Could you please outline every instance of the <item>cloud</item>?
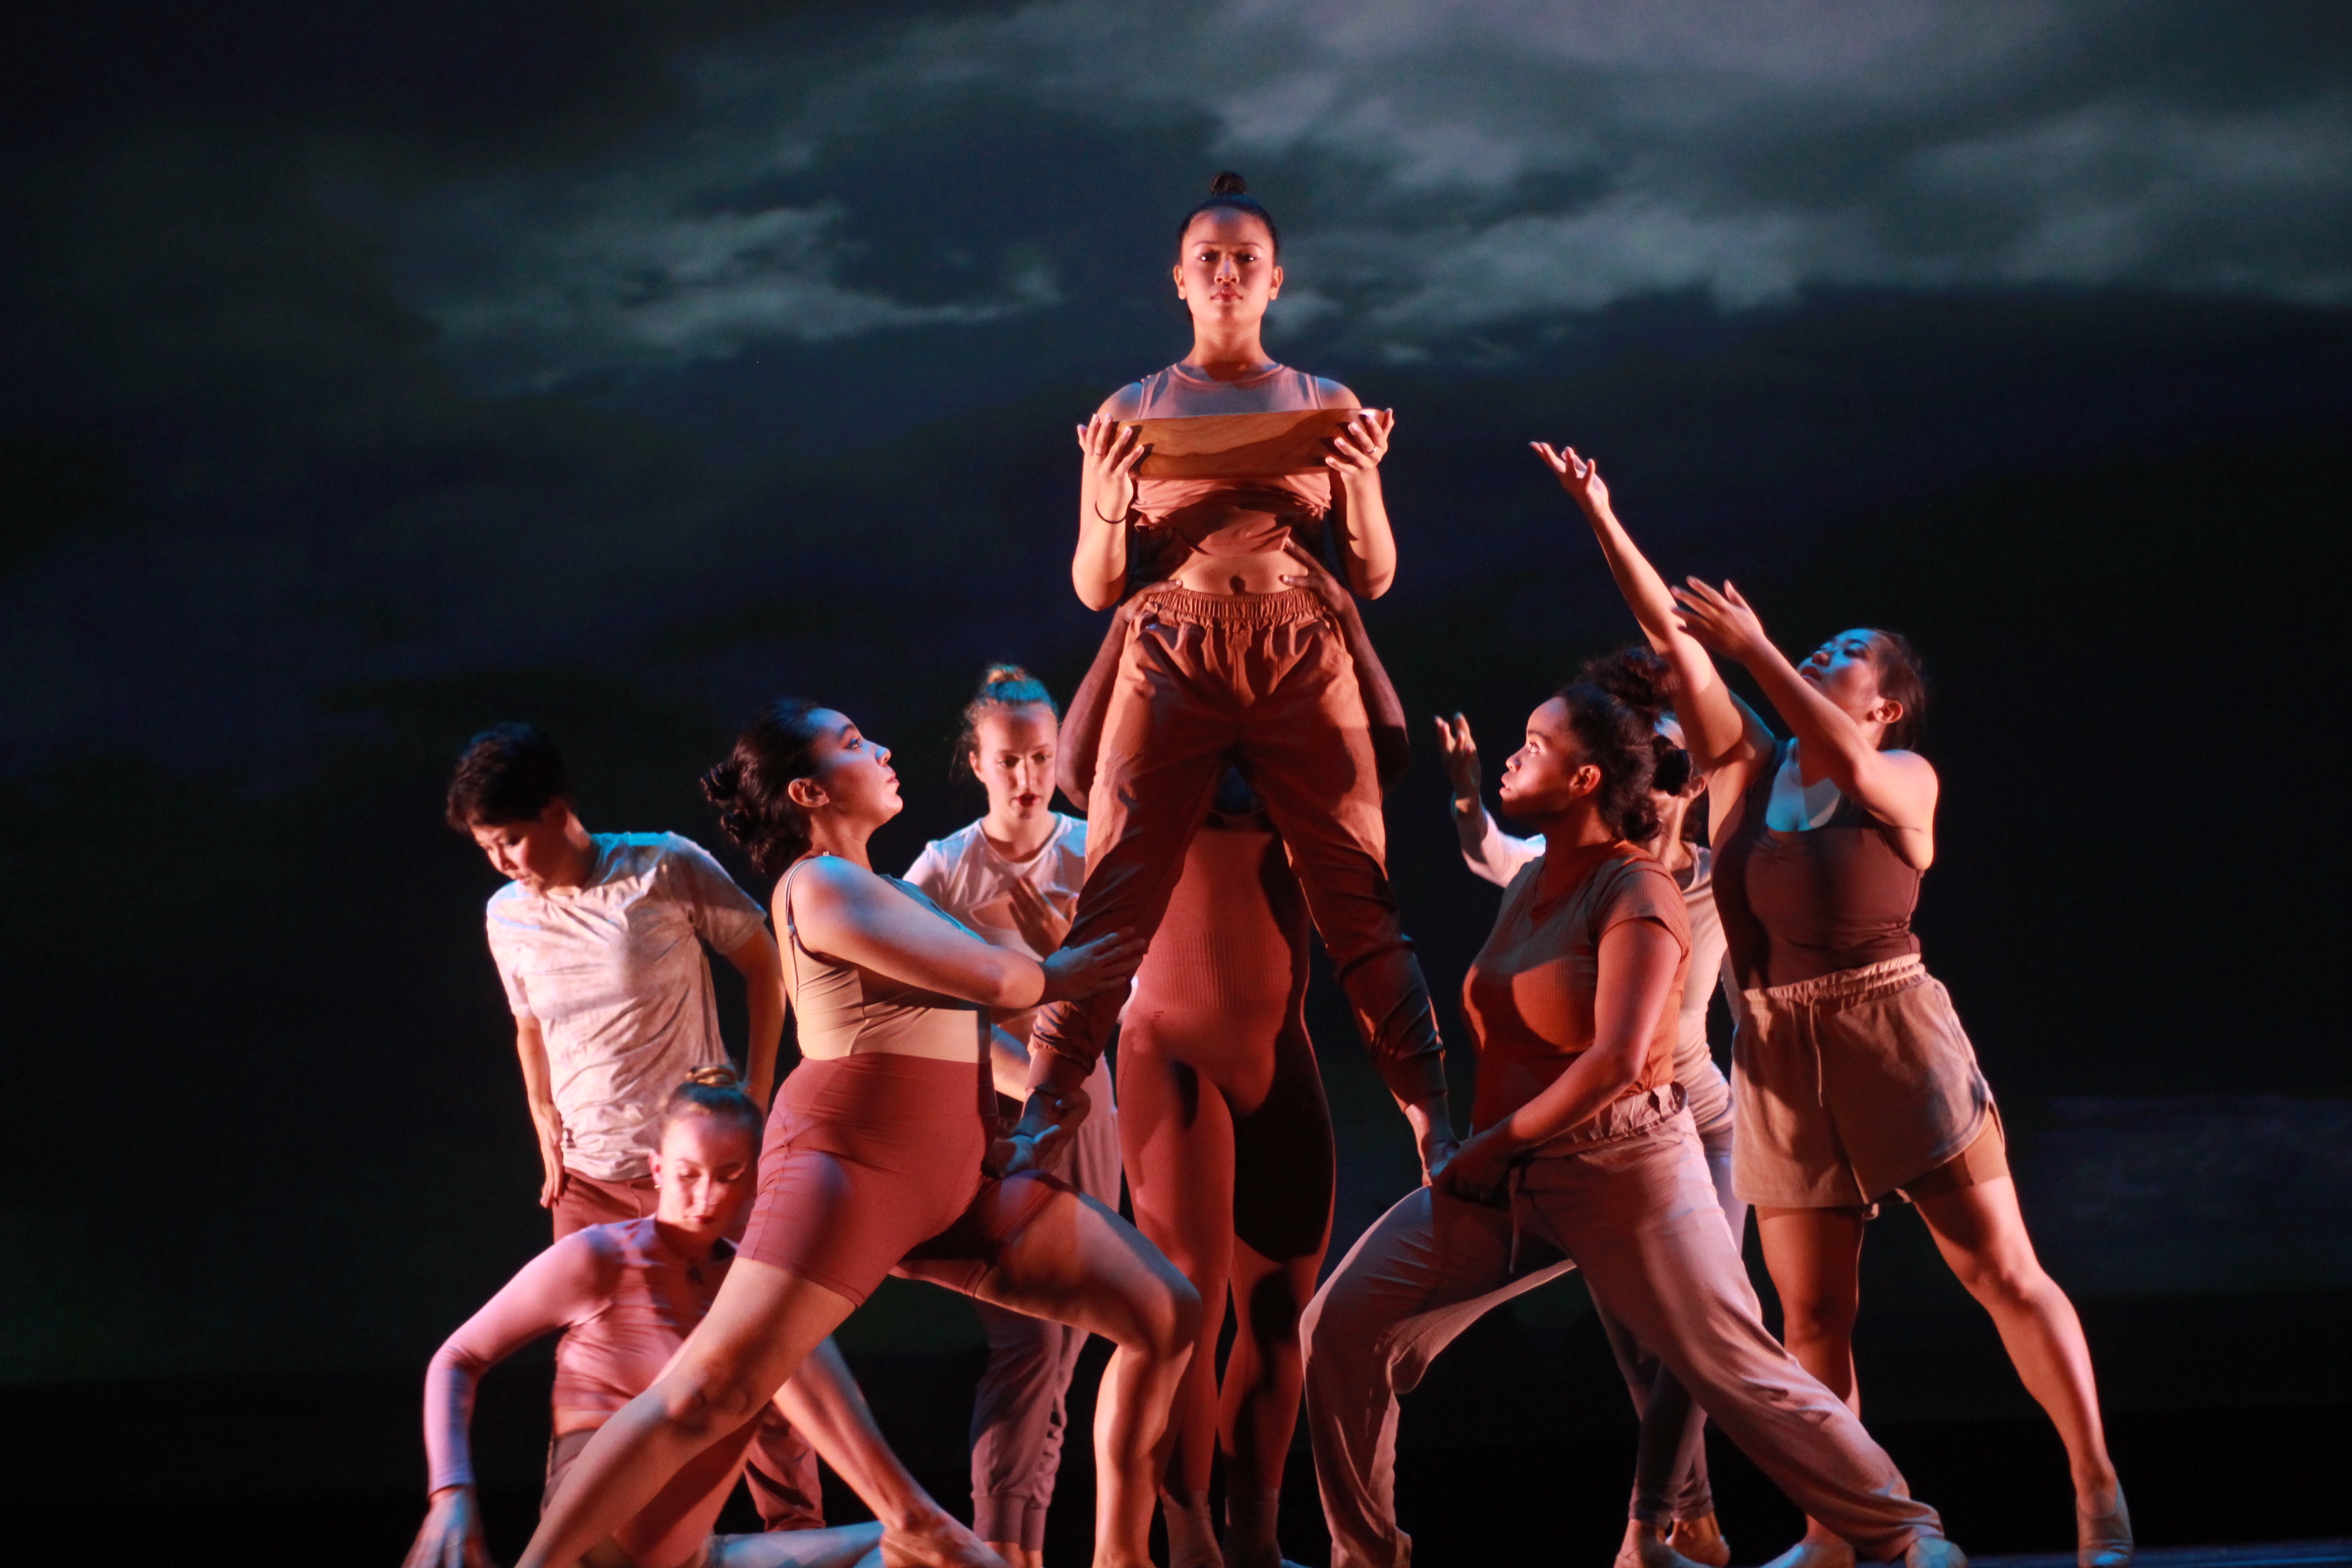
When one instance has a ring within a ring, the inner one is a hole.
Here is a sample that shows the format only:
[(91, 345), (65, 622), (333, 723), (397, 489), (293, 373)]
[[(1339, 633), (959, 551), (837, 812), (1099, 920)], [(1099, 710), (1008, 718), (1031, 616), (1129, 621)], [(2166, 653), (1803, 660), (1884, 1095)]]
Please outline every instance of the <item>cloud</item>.
[(1948, 0), (1790, 0), (1745, 5), (1538, 0), (1222, 0), (1136, 10), (1102, 0), (1045, 0), (1002, 13), (888, 22), (817, 50), (789, 33), (745, 37), (680, 59), (680, 109), (593, 170), (520, 172), (412, 207), (402, 243), (413, 279), (434, 273), (433, 257), (499, 236), (499, 262), (409, 289), (478, 376), (523, 385), (730, 358), (766, 337), (803, 342), (992, 323), (1094, 307), (1063, 285), (1061, 268), (1001, 235), (979, 278), (882, 280), (912, 264), (859, 244), (876, 198), (846, 173), (894, 140), (940, 138), (971, 182), (1012, 193), (1056, 188), (1057, 172), (1004, 128), (1077, 121), (1091, 137), (1187, 137), (1201, 163), (1242, 163), (1284, 212), (1294, 295), (1317, 310), (1286, 330), (1412, 358), (1444, 357), (1475, 334), (1528, 316), (1590, 311), (1648, 293), (1701, 290), (1729, 310), (1782, 301), (1816, 284), (1922, 289), (2062, 285), (2252, 294), (2323, 303), (2352, 298), (2352, 84), (2316, 42), (2294, 58), (2293, 26), (2217, 43), (2218, 21), (2192, 7)]

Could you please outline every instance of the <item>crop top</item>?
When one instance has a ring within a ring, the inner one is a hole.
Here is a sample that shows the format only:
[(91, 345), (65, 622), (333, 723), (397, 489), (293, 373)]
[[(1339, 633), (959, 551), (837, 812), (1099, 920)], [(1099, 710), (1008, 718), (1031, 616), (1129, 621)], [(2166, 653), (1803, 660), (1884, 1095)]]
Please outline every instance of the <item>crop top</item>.
[[(856, 964), (814, 955), (799, 940), (789, 898), (791, 880), (808, 861), (803, 860), (786, 873), (775, 906), (783, 925), (787, 984), (803, 1058), (829, 1061), (861, 1054), (889, 1053), (961, 1062), (988, 1061), (989, 1012), (979, 1004), (922, 989)], [(942, 920), (971, 934), (921, 890), (898, 878), (882, 879)]]
[(1491, 932), (1474, 961), (1464, 984), (1464, 1008), (1476, 1038), (1479, 1062), (1473, 1126), (1491, 1127), (1538, 1095), (1594, 1043), (1599, 947), (1607, 931), (1626, 921), (1653, 920), (1667, 930), (1682, 950), (1668, 1005), (1662, 1008), (1640, 1074), (1627, 1093), (1652, 1090), (1672, 1082), (1679, 1025), (1679, 996), (1688, 968), (1690, 940), (1682, 891), (1654, 858), (1631, 844), (1608, 846), (1579, 884), (1547, 904), (1537, 902), (1544, 858), (1529, 861), (1511, 882)]

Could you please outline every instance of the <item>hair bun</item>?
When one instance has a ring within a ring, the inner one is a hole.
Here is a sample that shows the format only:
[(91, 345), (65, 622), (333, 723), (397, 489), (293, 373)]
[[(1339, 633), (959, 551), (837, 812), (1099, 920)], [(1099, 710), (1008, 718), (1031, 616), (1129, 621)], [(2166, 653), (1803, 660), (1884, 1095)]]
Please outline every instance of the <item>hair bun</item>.
[(1665, 735), (1654, 733), (1652, 744), (1655, 761), (1651, 786), (1654, 790), (1671, 795), (1680, 795), (1688, 788), (1694, 773), (1695, 763), (1692, 754), (1685, 749), (1676, 745)]
[(730, 757), (709, 768), (700, 775), (699, 785), (707, 801), (724, 807), (737, 800), (742, 772), (740, 763)]
[(1210, 187), (1211, 196), (1246, 194), (1246, 183), (1240, 174), (1231, 171), (1223, 171), (1214, 175)]
[(1024, 667), (1013, 663), (999, 662), (991, 664), (984, 673), (982, 684), (983, 688), (1000, 683), (1028, 682), (1034, 679)]
[(742, 1082), (732, 1067), (726, 1064), (712, 1064), (691, 1069), (684, 1082), (690, 1084), (711, 1089), (739, 1089)]

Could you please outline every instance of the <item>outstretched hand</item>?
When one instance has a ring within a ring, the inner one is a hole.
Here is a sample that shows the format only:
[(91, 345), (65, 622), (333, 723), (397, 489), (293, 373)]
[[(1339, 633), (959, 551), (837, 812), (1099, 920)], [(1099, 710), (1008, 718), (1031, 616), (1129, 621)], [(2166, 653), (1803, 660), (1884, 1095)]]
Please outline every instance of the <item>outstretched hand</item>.
[(404, 1562), (404, 1568), (499, 1568), (487, 1548), (474, 1488), (470, 1486), (446, 1487), (434, 1494), (428, 1514)]
[(1676, 605), (1678, 624), (1691, 637), (1711, 652), (1746, 666), (1759, 654), (1770, 652), (1770, 645), (1758, 615), (1727, 579), (1719, 592), (1695, 576), (1686, 579), (1687, 585), (1670, 589)]
[(1458, 711), (1449, 720), (1441, 714), (1435, 718), (1444, 769), (1452, 784), (1456, 807), (1466, 812), (1470, 805), (1481, 803), (1482, 772), (1478, 753), (1465, 716)]
[(1045, 983), (1038, 1001), (1080, 1000), (1126, 984), (1139, 965), (1149, 943), (1130, 930), (1120, 930), (1074, 948), (1059, 947), (1041, 961)]
[(985, 1173), (1001, 1178), (1031, 1170), (1045, 1170), (1060, 1162), (1075, 1133), (1090, 1111), (1090, 1098), (1082, 1087), (1058, 1095), (1042, 1086), (1032, 1090), (1019, 1122), (1005, 1137), (995, 1142), (982, 1163)]
[(1588, 517), (1598, 518), (1609, 513), (1609, 491), (1599, 472), (1597, 459), (1586, 459), (1565, 443), (1559, 449), (1541, 442), (1530, 442), (1531, 448), (1554, 473), (1563, 489), (1573, 498)]
[(1126, 425), (1099, 410), (1085, 426), (1076, 427), (1097, 520), (1108, 523), (1123, 521), (1133, 507), (1137, 491), (1135, 469), (1150, 450), (1142, 442), (1140, 425)]
[(1371, 479), (1387, 451), (1394, 424), (1392, 409), (1359, 409), (1331, 438), (1334, 451), (1323, 460), (1342, 480)]

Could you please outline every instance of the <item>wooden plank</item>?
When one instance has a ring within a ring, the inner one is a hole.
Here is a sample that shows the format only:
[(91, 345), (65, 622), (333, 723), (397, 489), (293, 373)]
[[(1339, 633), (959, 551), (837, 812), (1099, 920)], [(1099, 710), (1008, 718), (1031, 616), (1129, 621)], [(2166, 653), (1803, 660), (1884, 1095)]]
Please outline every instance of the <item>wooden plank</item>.
[(1147, 455), (1136, 471), (1140, 477), (1155, 479), (1249, 478), (1328, 471), (1322, 460), (1332, 452), (1331, 439), (1359, 410), (1326, 409), (1150, 419), (1123, 423), (1140, 426)]

